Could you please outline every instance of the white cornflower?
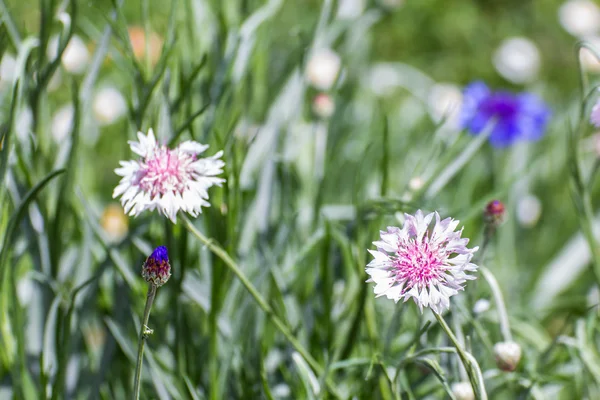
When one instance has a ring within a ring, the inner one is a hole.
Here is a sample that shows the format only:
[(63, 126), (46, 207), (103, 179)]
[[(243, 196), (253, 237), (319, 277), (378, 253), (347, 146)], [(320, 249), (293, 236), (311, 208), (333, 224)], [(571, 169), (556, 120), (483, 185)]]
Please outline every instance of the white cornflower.
[[(411, 296), (422, 312), (423, 307), (429, 307), (437, 314), (450, 307), (449, 298), (462, 290), (465, 282), (476, 278), (466, 273), (476, 271), (477, 266), (470, 262), (477, 247), (470, 249), (466, 247), (470, 239), (461, 238), (462, 230), (455, 231), (459, 221), (449, 218), (442, 220), (437, 212), (424, 216), (420, 209), (414, 216), (405, 213), (406, 219), (403, 228), (389, 227), (387, 231), (380, 231), (381, 240), (373, 243), (377, 247), (376, 251), (368, 250), (376, 258), (367, 265), (366, 271), (370, 278), (367, 282), (375, 282), (374, 292), (378, 296), (384, 296), (397, 302), (403, 298), (405, 303)], [(435, 215), (435, 224), (430, 231), (429, 227)]]
[(593, 1), (587, 0), (569, 0), (561, 5), (558, 12), (559, 20), (564, 29), (571, 34), (578, 37), (592, 35), (598, 32), (600, 28), (600, 9)]
[(513, 83), (520, 84), (532, 81), (537, 77), (540, 67), (540, 54), (536, 45), (529, 39), (522, 37), (514, 37), (504, 40), (494, 54), (493, 59), (494, 66), (500, 75)]
[(115, 170), (116, 174), (123, 177), (113, 193), (113, 198), (120, 196), (125, 212), (131, 216), (137, 216), (143, 211), (148, 210), (152, 211), (156, 209), (176, 224), (176, 213), (181, 210), (190, 214), (195, 217), (201, 212), (201, 206), (210, 207), (208, 189), (214, 185), (220, 186), (226, 180), (215, 176), (222, 174), (225, 163), (219, 158), (223, 155), (223, 151), (217, 152), (214, 156), (206, 158), (197, 157), (210, 146), (193, 141), (185, 141), (173, 149), (157, 143), (151, 128), (146, 135), (139, 131), (138, 136), (139, 142), (129, 141), (131, 150), (143, 158), (139, 161), (120, 161), (121, 167)]
[(125, 99), (119, 90), (113, 87), (105, 87), (98, 91), (94, 98), (93, 105), (93, 110), (96, 120), (102, 125), (109, 125), (115, 122), (125, 114), (127, 110), (127, 105)]
[(332, 87), (336, 80), (341, 66), (340, 56), (330, 49), (325, 48), (317, 50), (311, 55), (306, 67), (306, 77), (311, 85), (320, 90), (328, 90)]

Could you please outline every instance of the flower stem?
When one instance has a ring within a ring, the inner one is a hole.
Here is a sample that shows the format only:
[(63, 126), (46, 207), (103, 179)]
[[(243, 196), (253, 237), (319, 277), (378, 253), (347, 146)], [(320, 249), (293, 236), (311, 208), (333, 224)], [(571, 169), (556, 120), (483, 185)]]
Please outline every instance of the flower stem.
[[(283, 334), (288, 341), (314, 371), (318, 375), (322, 376), (324, 372), (323, 368), (302, 345), (298, 339), (293, 334), (287, 324), (282, 319), (277, 316), (272, 308), (250, 281), (244, 274), (235, 261), (230, 257), (228, 253), (212, 240), (203, 235), (193, 224), (187, 217), (182, 217), (189, 231), (212, 252), (223, 261), (225, 265), (229, 268), (240, 281), (266, 315), (280, 332)], [(325, 382), (330, 392), (337, 398), (342, 398), (331, 379), (326, 379)]]
[(433, 313), (440, 325), (447, 335), (454, 346), (464, 367), (467, 372), (470, 382), (477, 399), (482, 400), (487, 400), (487, 396), (480, 368), (473, 356), (464, 350), (462, 346), (454, 334), (441, 315), (435, 312)]
[(140, 386), (143, 357), (144, 348), (146, 339), (153, 332), (147, 326), (152, 305), (156, 294), (157, 288), (154, 284), (149, 284), (146, 301), (140, 333), (138, 348), (137, 360), (134, 384), (134, 394), (133, 398), (137, 400), (139, 399), (140, 391)]
[(480, 271), (490, 287), (496, 304), (500, 326), (501, 331), (504, 341), (512, 341), (512, 335), (510, 329), (507, 311), (500, 288), (495, 277), (486, 267), (480, 266)]

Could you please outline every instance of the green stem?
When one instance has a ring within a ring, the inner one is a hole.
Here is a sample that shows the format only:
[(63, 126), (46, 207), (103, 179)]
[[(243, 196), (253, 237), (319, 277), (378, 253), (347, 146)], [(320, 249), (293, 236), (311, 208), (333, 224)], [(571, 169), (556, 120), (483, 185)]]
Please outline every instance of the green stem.
[(460, 359), (467, 373), (474, 392), (478, 400), (487, 400), (487, 396), (480, 368), (473, 356), (466, 352), (454, 334), (441, 315), (440, 315), (434, 311), (432, 311), (440, 325), (445, 332), (456, 349)]
[(499, 319), (500, 327), (501, 331), (504, 341), (512, 341), (512, 335), (510, 329), (507, 311), (500, 288), (496, 279), (494, 275), (486, 268), (480, 265), (480, 271), (490, 287), (493, 295), (497, 310)]
[[(189, 231), (214, 254), (221, 259), (240, 281), (246, 289), (252, 296), (258, 305), (275, 326), (285, 337), (292, 346), (304, 359), (317, 375), (323, 376), (324, 370), (304, 347), (300, 342), (293, 334), (286, 323), (276, 315), (272, 308), (250, 281), (244, 274), (235, 261), (230, 257), (228, 253), (212, 240), (203, 235), (185, 215), (183, 219)], [(330, 379), (326, 379), (326, 384), (329, 390), (338, 398), (342, 398), (334, 384)]]
[(152, 332), (147, 326), (152, 305), (156, 294), (157, 288), (154, 284), (149, 284), (147, 295), (146, 303), (143, 316), (142, 324), (140, 330), (140, 335), (138, 347), (137, 361), (134, 384), (134, 394), (133, 399), (138, 400), (139, 398), (140, 392), (141, 370), (142, 372), (143, 355), (145, 343), (147, 338)]

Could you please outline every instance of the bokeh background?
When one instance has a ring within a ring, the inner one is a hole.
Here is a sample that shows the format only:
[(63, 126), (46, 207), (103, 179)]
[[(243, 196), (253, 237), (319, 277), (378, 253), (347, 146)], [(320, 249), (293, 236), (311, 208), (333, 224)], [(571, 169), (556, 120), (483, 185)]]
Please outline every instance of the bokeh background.
[[(45, 187), (27, 207), (3, 248), (19, 302), (15, 309), (8, 298), (3, 299), (3, 352), (0, 367), (0, 397), (14, 394), (15, 380), (27, 375), (25, 396), (124, 398), (130, 392), (131, 362), (146, 286), (138, 275), (139, 266), (155, 245), (170, 247), (174, 281), (160, 290), (151, 322), (156, 329), (149, 346), (154, 357), (147, 369), (144, 390), (149, 398), (259, 398), (275, 387), (274, 398), (308, 398), (319, 395), (312, 377), (295, 357), (228, 270), (178, 224), (174, 227), (152, 212), (134, 219), (125, 216), (111, 194), (120, 177), (113, 173), (119, 161), (133, 158), (127, 142), (151, 126), (164, 143), (192, 138), (211, 145), (208, 154), (225, 149), (227, 186), (211, 191), (211, 205), (195, 223), (235, 258), (278, 311), (288, 315), (291, 326), (321, 363), (380, 358), (384, 367), (339, 368), (339, 382), (345, 393), (361, 398), (393, 398), (394, 391), (382, 383), (383, 371), (395, 366), (424, 319), (412, 304), (394, 306), (383, 299), (371, 299), (371, 287), (364, 288), (367, 249), (386, 225), (399, 225), (402, 213), (422, 208), (460, 219), (474, 245), (482, 242), (484, 204), (495, 198), (505, 203), (507, 214), (484, 259), (500, 283), (516, 336), (523, 342), (525, 361), (514, 376), (489, 375), (492, 398), (522, 398), (537, 393), (538, 398), (593, 398), (597, 391), (597, 370), (580, 360), (581, 347), (538, 361), (559, 334), (576, 334), (576, 318), (587, 318), (589, 343), (592, 349), (596, 332), (588, 313), (599, 297), (588, 244), (582, 234), (570, 184), (568, 138), (579, 117), (580, 80), (575, 43), (581, 40), (600, 45), (600, 4), (594, 1), (390, 0), (275, 0), (83, 1), (67, 2), (2, 0), (1, 9), (0, 118), (13, 134), (14, 150), (2, 190), (2, 227), (7, 228), (26, 192), (54, 169), (65, 167), (68, 171)], [(497, 149), (458, 128), (462, 87), (479, 79), (494, 89), (535, 93), (546, 101), (554, 113), (542, 140)], [(459, 303), (465, 329), (475, 336), (487, 331), (479, 344), (485, 369), (495, 367), (489, 344), (499, 338), (494, 304), (479, 313), (472, 310), (477, 300), (492, 300), (488, 289), (478, 281)], [(414, 368), (400, 372), (399, 398), (444, 398), (447, 394), (427, 373)], [(324, 47), (340, 68), (334, 84), (322, 91), (311, 79), (310, 56)], [(593, 128), (586, 125), (579, 148), (584, 171), (592, 170), (600, 151)], [(38, 86), (45, 67), (56, 57), (57, 36), (72, 27), (73, 33), (68, 50), (44, 86)], [(580, 63), (592, 83), (600, 71), (600, 62), (583, 49)], [(448, 383), (456, 380), (457, 368), (441, 357)], [(475, 145), (476, 151), (463, 166), (455, 164), (466, 149)], [(17, 59), (28, 43), (33, 48), (21, 71)], [(449, 180), (431, 189), (442, 171), (455, 169)], [(420, 346), (439, 339), (434, 333), (413, 343)], [(12, 85), (19, 77), (22, 94), (16, 101)], [(590, 186), (594, 206), (600, 187), (592, 182)], [(76, 299), (73, 289), (93, 278)], [(67, 377), (64, 385), (55, 383), (59, 370)], [(2, 290), (12, 293), (7, 278)]]

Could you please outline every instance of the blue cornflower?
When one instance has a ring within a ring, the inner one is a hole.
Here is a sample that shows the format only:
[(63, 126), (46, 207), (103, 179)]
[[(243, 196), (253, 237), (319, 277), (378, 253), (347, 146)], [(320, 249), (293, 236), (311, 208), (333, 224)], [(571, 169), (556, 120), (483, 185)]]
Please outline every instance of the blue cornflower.
[(158, 287), (159, 287), (166, 283), (171, 275), (170, 270), (171, 268), (169, 262), (167, 248), (163, 246), (158, 246), (152, 253), (143, 264), (142, 273), (143, 278), (148, 282)]
[(536, 95), (529, 93), (514, 93), (503, 91), (492, 92), (484, 82), (473, 82), (464, 89), (463, 96), (463, 103), (460, 115), (460, 124), (462, 128), (466, 128), (474, 135), (480, 134), (489, 124), (494, 124), (489, 139), (491, 144), (496, 147), (505, 147), (522, 140), (537, 140), (543, 135), (551, 114), (549, 107)]

